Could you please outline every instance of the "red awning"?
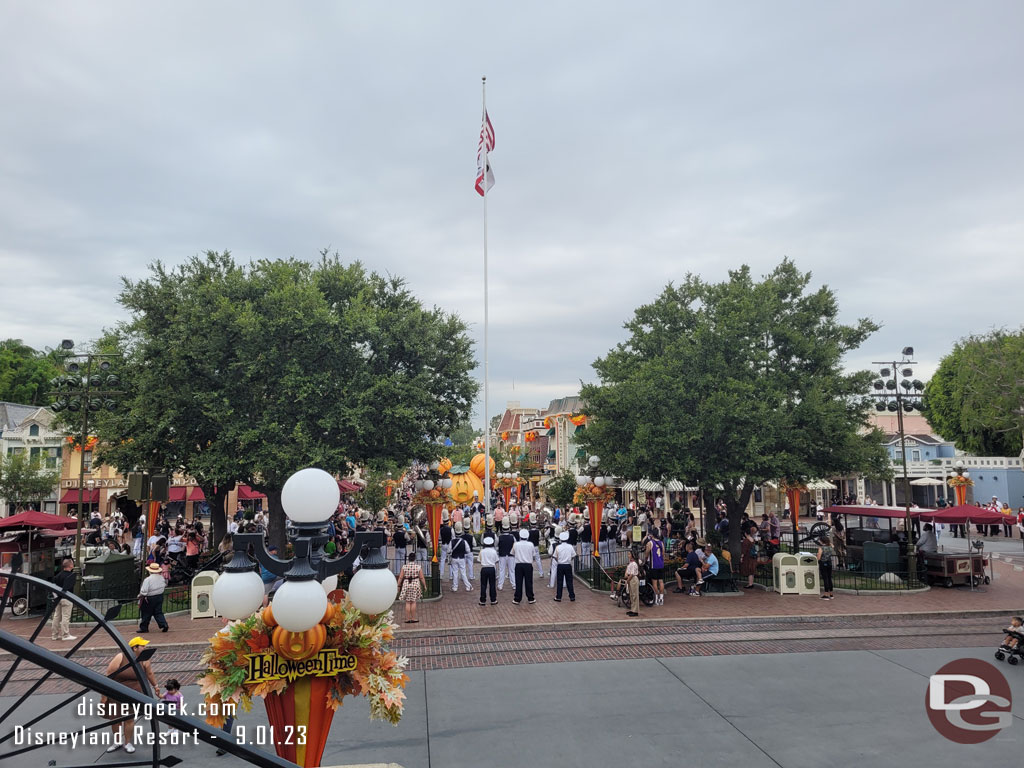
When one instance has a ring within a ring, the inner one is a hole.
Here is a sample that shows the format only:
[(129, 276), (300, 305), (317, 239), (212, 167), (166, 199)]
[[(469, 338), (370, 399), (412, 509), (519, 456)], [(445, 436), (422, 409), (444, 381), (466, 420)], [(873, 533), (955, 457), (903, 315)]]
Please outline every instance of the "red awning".
[[(825, 508), (824, 512), (828, 514), (839, 514), (887, 519), (904, 519), (907, 513), (905, 509), (900, 507), (836, 505)], [(916, 518), (923, 514), (930, 514), (934, 510), (922, 509), (911, 509), (910, 518)]]
[(342, 493), (353, 493), (360, 492), (364, 489), (354, 483), (344, 480), (339, 480), (338, 483), (339, 488)]
[(73, 528), (77, 527), (77, 519), (50, 514), (35, 510), (28, 510), (0, 520), (0, 528), (27, 528), (52, 529)]
[(238, 496), (238, 500), (242, 501), (246, 501), (258, 499), (266, 499), (265, 495), (257, 492), (247, 485), (239, 485), (237, 488)]
[(196, 486), (192, 490), (188, 497), (193, 502), (205, 501), (206, 499), (205, 495), (203, 491), (200, 487)]
[[(77, 504), (79, 500), (79, 493), (78, 489), (70, 489), (60, 498), (59, 503), (64, 504)], [(86, 489), (82, 494), (83, 503), (89, 504), (94, 503), (99, 503), (100, 491), (97, 489), (90, 490)]]
[(921, 514), (921, 519), (927, 522), (932, 522), (952, 524), (962, 524), (971, 523), (980, 525), (991, 524), (1011, 523), (1016, 518), (1012, 515), (1005, 515), (987, 508), (968, 505), (961, 505), (935, 511), (930, 510)]
[(184, 502), (186, 497), (186, 488), (183, 486), (171, 486), (169, 490), (168, 497), (168, 502)]

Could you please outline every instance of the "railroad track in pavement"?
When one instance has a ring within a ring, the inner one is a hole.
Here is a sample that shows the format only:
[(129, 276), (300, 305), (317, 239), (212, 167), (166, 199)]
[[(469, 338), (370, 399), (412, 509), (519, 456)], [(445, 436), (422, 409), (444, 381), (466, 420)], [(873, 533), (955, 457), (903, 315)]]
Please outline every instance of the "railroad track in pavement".
[[(996, 646), (1001, 638), (1001, 616), (929, 617), (892, 615), (879, 617), (810, 617), (795, 619), (752, 619), (748, 622), (641, 621), (559, 627), (533, 627), (473, 630), (443, 630), (401, 634), (392, 645), (395, 651), (409, 658), (410, 671), (517, 664), (764, 653), (952, 647)], [(157, 679), (176, 677), (186, 686), (202, 674), (201, 647), (171, 647), (159, 650), (152, 662)], [(0, 695), (0, 711), (3, 697), (19, 695), (43, 674), (37, 667), (21, 665)], [(100, 672), (106, 666), (109, 652), (78, 654), (75, 659)], [(50, 679), (37, 691), (42, 694), (74, 691), (74, 687), (61, 679)], [(0, 661), (0, 674), (6, 672), (9, 661)]]

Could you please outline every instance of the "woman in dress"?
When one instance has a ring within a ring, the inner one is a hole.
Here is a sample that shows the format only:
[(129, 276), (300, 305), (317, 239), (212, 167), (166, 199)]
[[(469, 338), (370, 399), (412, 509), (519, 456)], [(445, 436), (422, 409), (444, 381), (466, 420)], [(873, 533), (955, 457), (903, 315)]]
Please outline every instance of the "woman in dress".
[(401, 586), (399, 599), (405, 602), (406, 623), (418, 623), (416, 616), (416, 604), (426, 587), (425, 580), (421, 566), (416, 562), (417, 556), (416, 551), (410, 551), (407, 556), (407, 561), (401, 572)]

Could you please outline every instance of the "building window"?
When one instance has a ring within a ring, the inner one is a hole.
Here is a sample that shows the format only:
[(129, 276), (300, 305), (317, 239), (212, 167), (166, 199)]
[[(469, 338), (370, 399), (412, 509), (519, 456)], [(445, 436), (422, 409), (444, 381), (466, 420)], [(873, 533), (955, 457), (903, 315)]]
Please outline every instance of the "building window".
[(91, 449), (83, 452), (83, 466), (85, 472), (91, 472), (92, 453)]
[(903, 462), (903, 451), (897, 448), (894, 452), (894, 461), (899, 462)]
[(30, 450), (30, 459), (35, 462), (41, 458), (41, 453), (42, 449), (38, 447), (31, 447)]
[(917, 449), (913, 449), (911, 455), (913, 461), (921, 461), (921, 451)]
[(34, 437), (39, 435), (39, 425), (31, 425), (29, 431), (29, 435)]
[(23, 454), (25, 449), (22, 447), (8, 447), (8, 456)]
[(44, 460), (44, 464), (47, 469), (55, 469), (59, 466), (62, 454), (60, 447), (51, 447), (46, 449), (46, 456)]

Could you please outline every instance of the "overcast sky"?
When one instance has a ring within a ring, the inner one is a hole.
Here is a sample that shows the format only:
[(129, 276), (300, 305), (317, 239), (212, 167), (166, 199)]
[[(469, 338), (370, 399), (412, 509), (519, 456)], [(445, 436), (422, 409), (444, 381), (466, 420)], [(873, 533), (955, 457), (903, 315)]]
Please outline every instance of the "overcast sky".
[(1020, 289), (1024, 284), (1024, 99), (1024, 5), (1018, 2), (520, 2), (513, 4), (470, 2), (0, 2), (0, 337), (20, 337), (36, 348), (95, 337), (121, 316), (115, 301), (121, 275), (139, 278), (155, 258), (172, 264), (209, 249), (230, 249), (237, 258), (314, 257), (326, 246), (375, 270), (403, 275), (421, 300), (460, 313), (482, 339), (482, 203), (473, 190), (483, 74), (488, 78), (488, 107), (498, 138), (492, 160), (497, 182), (488, 198), (491, 290), (491, 413), (513, 398), (541, 407), (593, 377), (590, 363), (621, 339), (631, 311), (690, 270), (715, 281), (743, 262), (762, 275), (786, 255), (836, 291), (846, 320), (868, 315), (884, 326), (849, 363), (857, 367), (913, 344), (924, 375), (965, 334), (1024, 323)]

